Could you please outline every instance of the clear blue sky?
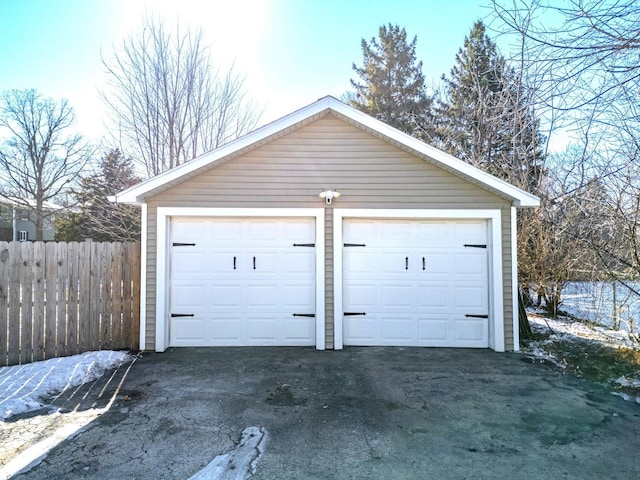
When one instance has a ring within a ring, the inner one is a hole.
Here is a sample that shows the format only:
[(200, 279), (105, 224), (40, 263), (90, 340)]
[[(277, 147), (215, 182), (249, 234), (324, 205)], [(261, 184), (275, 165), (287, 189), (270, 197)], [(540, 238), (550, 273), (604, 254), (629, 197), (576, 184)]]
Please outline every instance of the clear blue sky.
[(104, 134), (104, 107), (98, 91), (105, 83), (101, 55), (108, 58), (126, 35), (136, 30), (145, 11), (158, 15), (170, 24), (177, 20), (204, 29), (207, 40), (211, 43), (215, 61), (226, 66), (233, 61), (238, 72), (244, 75), (246, 91), (265, 109), (260, 123), (266, 123), (327, 95), (339, 97), (350, 88), (349, 79), (353, 77), (352, 63), (361, 64), (361, 39), (376, 36), (379, 26), (392, 22), (405, 28), (410, 38), (417, 34), (417, 55), (429, 84), (452, 68), (455, 55), (476, 19), (483, 19), (491, 13), (483, 0), (197, 0), (0, 0), (0, 90), (15, 88), (36, 88), (48, 97), (68, 99), (78, 115), (77, 131), (96, 140)]

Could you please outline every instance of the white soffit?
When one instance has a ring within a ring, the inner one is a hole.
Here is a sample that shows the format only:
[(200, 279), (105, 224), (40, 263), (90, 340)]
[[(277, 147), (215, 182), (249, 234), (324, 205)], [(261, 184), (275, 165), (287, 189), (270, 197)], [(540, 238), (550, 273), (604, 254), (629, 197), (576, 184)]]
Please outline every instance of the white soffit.
[(209, 168), (229, 157), (241, 154), (269, 141), (275, 136), (283, 135), (296, 128), (332, 112), (342, 119), (379, 135), (434, 164), (511, 200), (514, 205), (520, 207), (537, 207), (540, 202), (537, 197), (506, 182), (482, 171), (458, 159), (343, 103), (331, 96), (327, 96), (280, 119), (259, 128), (233, 141), (166, 172), (140, 183), (109, 198), (112, 202), (135, 204), (145, 203), (145, 199), (160, 192), (197, 174), (200, 170)]

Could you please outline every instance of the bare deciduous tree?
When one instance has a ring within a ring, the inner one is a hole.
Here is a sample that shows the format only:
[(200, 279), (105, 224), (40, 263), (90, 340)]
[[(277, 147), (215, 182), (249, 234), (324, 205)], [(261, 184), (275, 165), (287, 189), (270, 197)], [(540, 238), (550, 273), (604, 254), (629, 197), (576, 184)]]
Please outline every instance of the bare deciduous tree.
[(67, 188), (69, 183), (74, 180), (93, 154), (93, 150), (84, 143), (80, 135), (68, 133), (75, 120), (74, 111), (66, 100), (55, 101), (32, 90), (12, 90), (4, 92), (0, 100), (0, 134), (6, 137), (0, 149), (0, 195), (10, 198), (26, 209), (34, 212), (36, 229), (36, 240), (42, 240), (44, 219), (52, 213), (46, 207), (46, 202), (53, 200)]
[(169, 32), (161, 22), (147, 17), (139, 34), (129, 36), (110, 60), (102, 59), (107, 73), (109, 89), (102, 93), (115, 125), (116, 139), (122, 150), (128, 152), (145, 168), (148, 175), (153, 176), (168, 170), (247, 132), (256, 125), (259, 115), (254, 103), (247, 100), (243, 87), (243, 80), (231, 67), (225, 73), (212, 67), (208, 50), (204, 43), (202, 31), (181, 30), (178, 26), (174, 32)]
[(540, 87), (539, 98), (553, 103), (554, 108), (573, 110), (589, 105), (593, 108), (601, 109), (618, 98), (621, 90), (637, 87), (640, 76), (640, 31), (637, 26), (640, 15), (640, 4), (634, 0), (569, 0), (562, 2), (539, 0), (493, 0), (493, 9), (504, 25), (501, 30), (515, 32), (524, 38), (529, 61), (535, 63)]

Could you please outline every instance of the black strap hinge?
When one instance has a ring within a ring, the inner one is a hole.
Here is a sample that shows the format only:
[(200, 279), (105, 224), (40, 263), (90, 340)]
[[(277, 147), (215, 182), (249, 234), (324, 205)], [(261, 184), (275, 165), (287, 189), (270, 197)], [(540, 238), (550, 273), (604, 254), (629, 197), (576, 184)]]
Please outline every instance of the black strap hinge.
[(306, 314), (293, 313), (293, 316), (296, 317), (315, 317), (316, 315), (312, 313)]
[(465, 317), (470, 318), (489, 318), (488, 315), (483, 315), (469, 314), (465, 314)]
[(464, 247), (477, 248), (487, 248), (487, 245), (485, 244), (464, 244)]
[(194, 243), (186, 243), (174, 242), (173, 241), (172, 246), (196, 246), (196, 244)]
[(360, 315), (362, 316), (366, 316), (366, 312), (344, 312), (343, 315), (346, 316), (356, 316)]
[(296, 247), (315, 247), (315, 243), (304, 243), (300, 244), (294, 243), (293, 246)]
[(344, 247), (366, 247), (366, 244), (347, 243), (346, 243), (344, 243)]
[(172, 313), (171, 316), (171, 318), (182, 317), (194, 317), (194, 314), (188, 314), (176, 313)]

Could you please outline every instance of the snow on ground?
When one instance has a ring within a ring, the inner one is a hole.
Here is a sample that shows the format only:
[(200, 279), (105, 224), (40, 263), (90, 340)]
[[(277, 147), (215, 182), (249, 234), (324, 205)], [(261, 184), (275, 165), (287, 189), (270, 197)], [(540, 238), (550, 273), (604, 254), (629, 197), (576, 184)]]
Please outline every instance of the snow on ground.
[[(538, 314), (534, 309), (527, 312), (532, 331), (539, 333), (552, 333), (547, 339), (539, 341), (530, 341), (527, 346), (523, 348), (523, 352), (530, 357), (551, 363), (563, 369), (568, 366), (554, 355), (546, 351), (545, 346), (557, 341), (572, 342), (579, 338), (589, 340), (612, 347), (622, 347), (638, 349), (640, 346), (631, 339), (628, 331), (622, 330), (612, 330), (606, 327), (584, 323), (566, 318), (567, 317), (548, 318)], [(640, 379), (623, 376), (617, 379), (611, 379), (611, 383), (624, 387), (640, 388)], [(634, 397), (622, 392), (611, 392), (615, 395), (619, 395), (626, 400), (640, 402), (640, 397)]]
[(40, 409), (46, 407), (42, 402), (48, 396), (96, 379), (109, 369), (117, 367), (132, 357), (127, 352), (107, 351), (88, 352), (73, 356), (57, 358), (21, 365), (0, 368), (0, 422), (16, 414)]
[[(568, 282), (562, 290), (562, 301), (560, 305), (560, 310), (578, 318), (605, 326), (612, 327), (617, 324), (619, 329), (624, 330), (632, 329), (636, 334), (640, 325), (633, 325), (633, 320), (640, 317), (640, 298), (624, 285), (618, 282)], [(640, 285), (632, 282), (630, 286), (635, 289), (640, 289)]]
[(549, 340), (561, 340), (570, 341), (577, 337), (602, 343), (611, 346), (633, 348), (638, 347), (630, 337), (628, 331), (624, 330), (613, 330), (605, 326), (593, 325), (574, 320), (570, 320), (564, 317), (552, 318), (547, 318), (536, 314), (535, 311), (528, 311), (530, 324), (533, 330), (538, 332), (545, 333), (551, 330), (553, 333)]

